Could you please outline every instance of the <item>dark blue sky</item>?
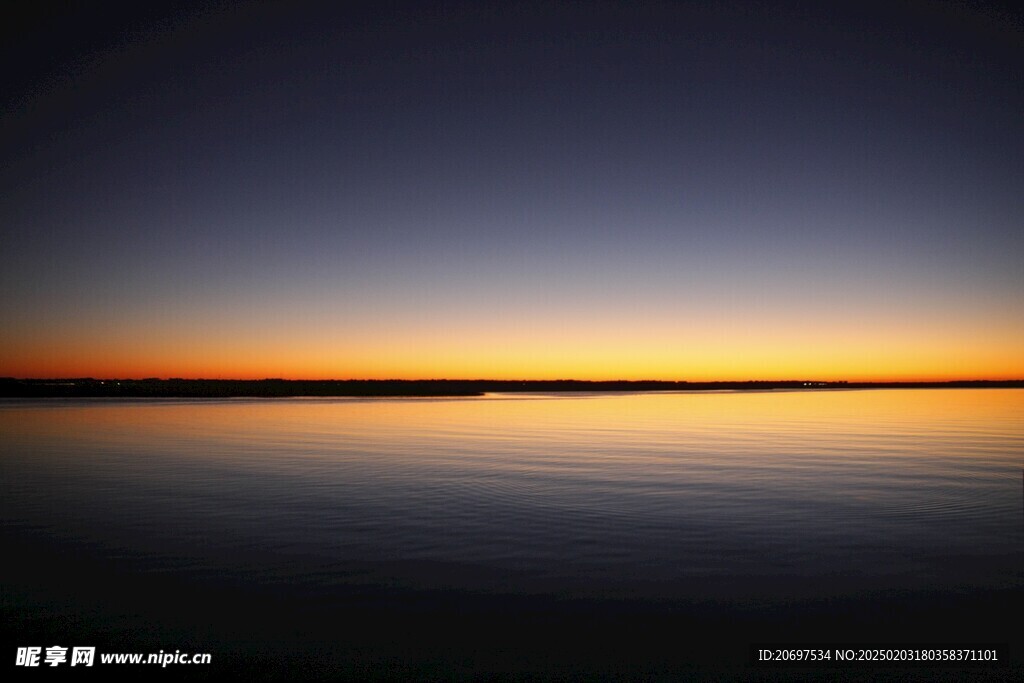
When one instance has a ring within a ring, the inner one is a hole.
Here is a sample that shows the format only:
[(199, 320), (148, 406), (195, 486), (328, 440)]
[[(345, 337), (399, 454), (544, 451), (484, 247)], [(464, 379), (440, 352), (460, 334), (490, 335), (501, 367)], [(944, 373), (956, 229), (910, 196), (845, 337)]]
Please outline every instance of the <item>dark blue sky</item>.
[[(131, 356), (121, 374), (209, 374), (239, 353), (252, 362), (222, 373), (404, 375), (543, 374), (563, 360), (572, 375), (623, 359), (623, 375), (771, 374), (803, 349), (822, 355), (807, 371), (828, 374), (833, 366), (893, 376), (917, 346), (954, 336), (911, 375), (1024, 369), (1009, 350), (1024, 350), (1024, 123), (1024, 28), (1019, 10), (981, 3), (419, 3), (294, 3), (121, 6), (109, 3), (56, 5), (6, 27), (0, 215), (2, 222), (2, 374), (118, 373), (117, 357)], [(761, 359), (744, 365), (700, 355), (727, 337), (732, 353)], [(460, 366), (467, 344), (494, 350)], [(792, 335), (793, 323), (810, 316), (817, 328)], [(418, 357), (396, 346), (396, 338), (422, 348)], [(851, 342), (850, 320), (871, 333)], [(493, 340), (515, 337), (509, 349)]]

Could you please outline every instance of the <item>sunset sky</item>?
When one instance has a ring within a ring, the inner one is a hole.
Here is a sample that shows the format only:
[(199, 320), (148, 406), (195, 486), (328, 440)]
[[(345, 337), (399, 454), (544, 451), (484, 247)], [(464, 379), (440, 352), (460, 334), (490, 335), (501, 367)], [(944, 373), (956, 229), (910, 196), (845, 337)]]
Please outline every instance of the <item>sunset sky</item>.
[(0, 148), (0, 376), (25, 377), (763, 379), (1024, 379), (1024, 23), (1020, 10), (978, 3), (566, 3), (296, 3), (177, 5), (100, 3), (40, 10), (5, 26)]

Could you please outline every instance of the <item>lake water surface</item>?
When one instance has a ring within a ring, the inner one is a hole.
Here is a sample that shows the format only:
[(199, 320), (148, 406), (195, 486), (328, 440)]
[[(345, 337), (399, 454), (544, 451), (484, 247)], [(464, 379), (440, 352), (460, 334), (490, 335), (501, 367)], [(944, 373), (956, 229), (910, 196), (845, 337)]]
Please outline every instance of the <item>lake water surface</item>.
[(2, 569), (5, 640), (13, 645), (108, 645), (118, 651), (176, 649), (212, 652), (222, 672), (256, 677), (278, 675), (469, 678), (494, 675), (665, 676), (713, 671), (747, 675), (747, 646), (752, 640), (1014, 642), (1022, 603), (1024, 389), (904, 390), (561, 395), (497, 395), (460, 399), (9, 400), (0, 403), (0, 511), (6, 551)]

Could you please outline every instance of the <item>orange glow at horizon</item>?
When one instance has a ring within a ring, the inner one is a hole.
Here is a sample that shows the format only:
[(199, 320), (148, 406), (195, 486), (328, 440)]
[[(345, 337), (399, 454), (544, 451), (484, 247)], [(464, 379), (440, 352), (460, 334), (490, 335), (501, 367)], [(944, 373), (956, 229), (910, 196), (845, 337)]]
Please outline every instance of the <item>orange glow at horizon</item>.
[(317, 330), (319, 334), (299, 335), (283, 331), (245, 334), (245, 330), (222, 329), (201, 336), (186, 329), (150, 329), (118, 337), (92, 330), (80, 331), (75, 338), (25, 335), (18, 343), (0, 342), (0, 375), (27, 378), (93, 377), (102, 378), (175, 377), (221, 379), (442, 379), (716, 380), (929, 381), (1024, 378), (1024, 354), (1020, 353), (1021, 332), (1012, 328), (952, 332), (930, 324), (878, 330), (843, 324), (735, 325), (726, 320), (700, 326), (671, 323), (642, 326), (550, 325), (547, 333), (514, 322), (488, 326), (417, 326), (349, 332), (343, 329)]

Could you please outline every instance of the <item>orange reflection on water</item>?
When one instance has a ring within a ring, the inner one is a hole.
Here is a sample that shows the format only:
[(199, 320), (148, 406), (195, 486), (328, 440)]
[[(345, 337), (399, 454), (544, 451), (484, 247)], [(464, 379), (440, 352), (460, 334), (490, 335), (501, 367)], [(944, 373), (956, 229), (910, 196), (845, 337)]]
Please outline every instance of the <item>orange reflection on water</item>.
[(298, 454), (343, 458), (371, 456), (396, 465), (435, 460), (499, 459), (515, 450), (514, 458), (536, 461), (534, 454), (517, 451), (526, 443), (532, 449), (550, 447), (538, 458), (608, 459), (605, 445), (628, 456), (633, 467), (672, 457), (673, 449), (686, 451), (691, 458), (712, 459), (743, 453), (745, 458), (762, 449), (825, 449), (841, 456), (847, 447), (861, 446), (858, 457), (870, 457), (872, 441), (896, 444), (908, 455), (927, 454), (927, 444), (966, 433), (1000, 435), (1020, 439), (1024, 417), (1024, 389), (907, 389), (617, 394), (489, 395), (481, 398), (435, 399), (313, 399), (198, 401), (113, 401), (101, 400), (14, 402), (0, 408), (0, 432), (8, 442), (50, 443), (57, 450), (65, 442), (108, 448), (139, 443), (197, 458), (286, 458)]

